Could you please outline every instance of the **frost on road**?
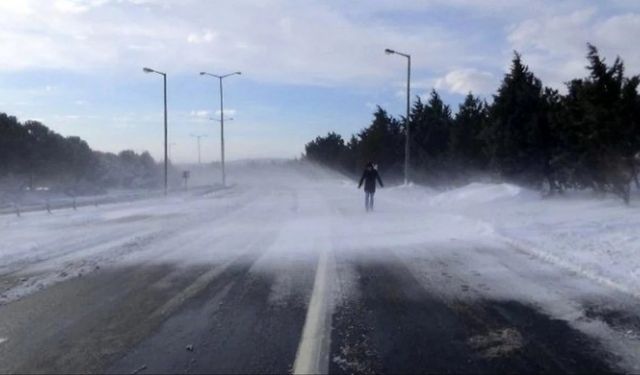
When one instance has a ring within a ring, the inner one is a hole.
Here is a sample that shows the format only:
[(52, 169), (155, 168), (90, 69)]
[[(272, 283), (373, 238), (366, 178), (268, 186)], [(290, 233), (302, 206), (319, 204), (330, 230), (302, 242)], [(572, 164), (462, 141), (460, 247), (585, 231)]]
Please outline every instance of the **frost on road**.
[(444, 193), (414, 186), (389, 187), (377, 192), (375, 212), (364, 211), (364, 197), (351, 180), (309, 165), (239, 164), (229, 172), (230, 188), (205, 194), (200, 191), (177, 193), (166, 198), (66, 210), (0, 216), (0, 372), (114, 372), (118, 373), (235, 372), (513, 372), (640, 372), (640, 262), (637, 232), (640, 218), (616, 200), (579, 196), (551, 200), (508, 184), (474, 184)]

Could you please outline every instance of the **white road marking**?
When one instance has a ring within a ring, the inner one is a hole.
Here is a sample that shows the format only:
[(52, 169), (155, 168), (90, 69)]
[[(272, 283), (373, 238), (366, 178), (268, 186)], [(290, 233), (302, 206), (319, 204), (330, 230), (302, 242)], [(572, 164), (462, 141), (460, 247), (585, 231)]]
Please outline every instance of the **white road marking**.
[(260, 238), (250, 243), (249, 245), (245, 250), (226, 262), (208, 271), (201, 275), (192, 283), (179, 293), (174, 296), (161, 307), (152, 313), (151, 318), (164, 317), (171, 314), (188, 300), (198, 294), (203, 290), (214, 280), (242, 256), (256, 249), (256, 246), (260, 246), (263, 242), (265, 238)]
[(3, 337), (0, 337), (0, 344), (2, 344), (8, 341), (8, 339)]
[(302, 338), (299, 344), (293, 369), (293, 374), (318, 374), (327, 372), (328, 361), (329, 337), (326, 329), (329, 318), (329, 312), (328, 307), (330, 294), (328, 272), (328, 255), (326, 250), (321, 250), (319, 256), (312, 294), (309, 304), (303, 330)]

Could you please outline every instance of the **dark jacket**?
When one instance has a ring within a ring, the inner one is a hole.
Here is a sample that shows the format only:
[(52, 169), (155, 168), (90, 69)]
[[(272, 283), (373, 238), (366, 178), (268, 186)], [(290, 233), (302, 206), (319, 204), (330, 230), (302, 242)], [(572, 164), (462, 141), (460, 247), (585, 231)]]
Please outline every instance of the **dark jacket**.
[(365, 191), (370, 193), (374, 193), (376, 189), (376, 180), (378, 181), (381, 187), (383, 187), (383, 184), (376, 169), (366, 169), (365, 170), (360, 180), (358, 187), (360, 188), (364, 182), (364, 186)]

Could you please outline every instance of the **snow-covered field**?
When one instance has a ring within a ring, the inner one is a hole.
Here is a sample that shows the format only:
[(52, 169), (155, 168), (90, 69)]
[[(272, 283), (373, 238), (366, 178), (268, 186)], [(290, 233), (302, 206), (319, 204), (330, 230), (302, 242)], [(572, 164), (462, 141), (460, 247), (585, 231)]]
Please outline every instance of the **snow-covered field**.
[(600, 198), (586, 192), (570, 192), (562, 196), (543, 198), (539, 193), (508, 184), (487, 184), (473, 183), (462, 188), (440, 193), (426, 192), (421, 200), (433, 209), (457, 214), (486, 224), (496, 239), (511, 244), (514, 248), (534, 255), (546, 261), (637, 297), (640, 296), (640, 209), (636, 201), (627, 207), (619, 198), (611, 196)]

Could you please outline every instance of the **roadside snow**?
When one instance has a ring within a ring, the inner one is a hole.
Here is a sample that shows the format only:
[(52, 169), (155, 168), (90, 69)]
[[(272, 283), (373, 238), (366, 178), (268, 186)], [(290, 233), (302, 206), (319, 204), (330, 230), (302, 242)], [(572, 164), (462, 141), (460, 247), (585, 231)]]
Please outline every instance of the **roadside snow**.
[(615, 197), (598, 198), (582, 192), (568, 193), (564, 196), (543, 198), (539, 193), (509, 184), (490, 184), (474, 183), (461, 188), (433, 195), (429, 194), (426, 200), (431, 208), (443, 212), (457, 213), (465, 217), (481, 221), (494, 228), (495, 236), (515, 248), (629, 294), (640, 298), (640, 216), (637, 203), (627, 206)]

